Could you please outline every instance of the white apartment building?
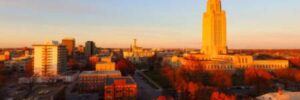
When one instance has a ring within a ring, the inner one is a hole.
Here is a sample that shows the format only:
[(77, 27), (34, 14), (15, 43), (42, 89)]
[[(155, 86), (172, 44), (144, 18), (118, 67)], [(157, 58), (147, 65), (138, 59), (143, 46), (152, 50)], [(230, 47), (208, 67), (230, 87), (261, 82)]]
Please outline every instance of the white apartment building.
[(60, 45), (57, 41), (50, 41), (43, 44), (35, 44), (33, 45), (34, 51), (34, 73), (35, 74), (39, 76), (55, 76), (65, 71), (67, 66), (67, 51), (65, 46), (64, 45)]

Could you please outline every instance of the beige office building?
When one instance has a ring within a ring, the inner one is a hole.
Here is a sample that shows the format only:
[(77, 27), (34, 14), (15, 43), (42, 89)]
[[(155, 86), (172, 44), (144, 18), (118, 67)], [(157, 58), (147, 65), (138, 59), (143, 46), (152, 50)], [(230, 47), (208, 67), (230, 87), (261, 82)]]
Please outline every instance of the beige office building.
[(54, 41), (50, 41), (43, 44), (35, 44), (33, 45), (34, 51), (34, 74), (41, 76), (55, 76), (65, 71), (66, 70), (67, 62), (67, 51), (65, 46), (64, 45), (60, 45), (58, 42)]

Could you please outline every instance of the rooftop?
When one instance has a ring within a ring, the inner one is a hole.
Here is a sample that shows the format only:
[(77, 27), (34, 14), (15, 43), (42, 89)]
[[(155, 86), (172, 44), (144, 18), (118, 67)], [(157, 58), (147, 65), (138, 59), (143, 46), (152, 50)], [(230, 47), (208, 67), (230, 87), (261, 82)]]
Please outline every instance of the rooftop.
[(123, 80), (125, 80), (125, 83), (128, 84), (136, 84), (136, 83), (132, 77), (128, 76), (124, 77), (120, 77), (114, 78), (109, 77), (111, 78), (107, 78), (106, 83), (106, 85), (111, 85), (116, 83), (114, 82), (119, 82)]
[(119, 71), (114, 71), (116, 70), (112, 71), (85, 71), (81, 72), (80, 76), (81, 75), (90, 74), (121, 74), (121, 72)]

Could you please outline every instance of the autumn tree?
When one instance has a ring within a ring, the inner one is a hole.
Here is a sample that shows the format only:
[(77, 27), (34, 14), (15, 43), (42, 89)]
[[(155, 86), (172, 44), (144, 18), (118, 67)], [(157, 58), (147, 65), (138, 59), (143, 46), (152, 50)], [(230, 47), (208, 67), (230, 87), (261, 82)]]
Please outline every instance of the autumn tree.
[(299, 68), (300, 66), (300, 57), (294, 57), (288, 60), (292, 63), (291, 64)]
[(68, 69), (70, 69), (74, 70), (79, 69), (79, 65), (77, 61), (73, 58), (69, 58), (71, 59), (68, 59), (67, 65)]
[(160, 96), (155, 100), (173, 100), (175, 99), (169, 96)]
[(214, 86), (221, 88), (228, 87), (232, 85), (232, 78), (231, 80), (232, 75), (230, 73), (223, 71), (216, 71), (212, 73), (211, 84)]
[(245, 80), (244, 80), (247, 85), (250, 85), (255, 86), (256, 90), (259, 92), (262, 90), (260, 89), (264, 89), (270, 87), (272, 84), (272, 75), (268, 72), (266, 70), (260, 69), (249, 68), (248, 70), (247, 68), (244, 74)]
[(291, 81), (294, 82), (300, 82), (300, 70), (292, 69), (278, 69), (280, 70), (276, 70), (273, 72), (274, 74), (277, 78), (279, 80), (285, 84), (289, 84), (287, 83)]
[(235, 96), (227, 95), (223, 93), (215, 91), (216, 92), (213, 92), (211, 96), (211, 100), (236, 100), (236, 97)]
[(124, 75), (125, 76), (130, 75), (134, 75), (135, 71), (136, 70), (134, 65), (133, 65), (131, 61), (128, 60), (123, 58), (123, 59), (118, 60), (116, 64), (116, 70), (120, 70), (123, 76)]
[(273, 71), (274, 74), (278, 79), (286, 81), (290, 81), (294, 80), (294, 78), (295, 70), (289, 69), (281, 69)]

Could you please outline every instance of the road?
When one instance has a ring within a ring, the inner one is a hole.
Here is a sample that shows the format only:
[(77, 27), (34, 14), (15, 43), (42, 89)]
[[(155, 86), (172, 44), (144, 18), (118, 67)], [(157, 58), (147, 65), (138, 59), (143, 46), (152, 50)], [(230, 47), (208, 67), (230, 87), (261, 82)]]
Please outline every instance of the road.
[(137, 84), (138, 88), (137, 99), (140, 100), (154, 100), (159, 96), (161, 95), (161, 91), (158, 89), (154, 89), (156, 88), (151, 87), (145, 78), (141, 76), (137, 71), (134, 76), (134, 78)]

